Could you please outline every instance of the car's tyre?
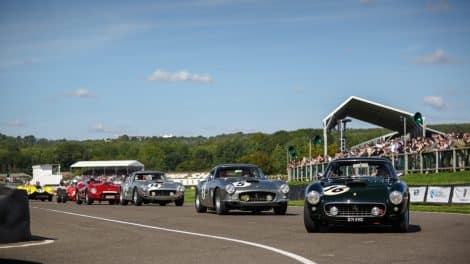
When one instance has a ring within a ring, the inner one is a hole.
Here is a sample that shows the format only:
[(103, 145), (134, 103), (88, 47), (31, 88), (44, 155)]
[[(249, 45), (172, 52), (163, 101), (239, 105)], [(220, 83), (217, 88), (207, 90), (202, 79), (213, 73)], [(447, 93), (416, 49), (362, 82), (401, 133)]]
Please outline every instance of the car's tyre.
[(145, 199), (143, 199), (143, 204), (149, 204), (149, 200)]
[(115, 200), (109, 200), (108, 203), (109, 201), (109, 205), (114, 205), (115, 204)]
[(196, 193), (195, 204), (195, 208), (197, 213), (205, 213), (207, 211), (207, 207), (203, 206), (200, 199), (200, 194), (198, 193)]
[(133, 195), (133, 202), (135, 206), (141, 206), (142, 204), (142, 198), (140, 197), (136, 188), (134, 188)]
[(77, 189), (76, 194), (76, 202), (78, 205), (82, 204), (82, 200), (81, 200)]
[(215, 206), (214, 205), (216, 213), (216, 214), (221, 215), (228, 213), (224, 203), (222, 199), (222, 194), (220, 189), (217, 189), (215, 195), (215, 202), (214, 200)]
[(184, 194), (183, 196), (176, 200), (175, 201), (175, 205), (178, 206), (183, 206), (184, 202)]
[(288, 205), (287, 203), (283, 203), (282, 205), (277, 206), (272, 209), (274, 209), (274, 213), (277, 215), (285, 215), (287, 210)]
[(48, 198), (48, 200), (50, 203), (53, 199), (53, 196), (51, 194)]
[(312, 219), (312, 216), (310, 207), (307, 203), (307, 201), (305, 201), (304, 210), (304, 224), (305, 228), (308, 233), (312, 233), (319, 232), (320, 228), (320, 224), (316, 221)]
[(93, 201), (89, 196), (88, 191), (86, 191), (85, 194), (85, 201), (87, 205), (91, 205), (93, 202)]
[(393, 224), (393, 229), (398, 232), (402, 232), (404, 233), (408, 232), (409, 228), (409, 208), (407, 208), (406, 212), (401, 215), (399, 220)]
[(58, 204), (59, 203), (62, 203), (62, 197), (61, 196), (57, 196), (56, 200)]
[(125, 206), (126, 204), (127, 206), (129, 201), (124, 198), (124, 195), (121, 189), (119, 200), (120, 205)]

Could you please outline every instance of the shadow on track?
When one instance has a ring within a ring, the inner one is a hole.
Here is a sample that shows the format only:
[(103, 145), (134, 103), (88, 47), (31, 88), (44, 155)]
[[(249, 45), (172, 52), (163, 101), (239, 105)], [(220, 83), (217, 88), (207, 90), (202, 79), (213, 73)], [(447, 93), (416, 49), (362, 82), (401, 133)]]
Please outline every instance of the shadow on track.
[[(271, 211), (253, 212), (247, 211), (241, 211), (233, 210), (235, 211), (230, 211), (224, 214), (224, 215), (233, 216), (268, 216), (273, 217), (273, 216), (277, 217), (288, 216), (297, 216), (300, 214), (294, 213), (287, 213), (284, 215), (277, 215), (275, 214)], [(215, 211), (209, 210), (208, 209), (207, 214), (211, 214), (214, 215), (216, 214)]]
[[(380, 225), (369, 225), (367, 226), (334, 226), (324, 227), (319, 231), (322, 233), (343, 233), (354, 234), (375, 233), (401, 233), (399, 232), (395, 232), (390, 226)], [(411, 225), (410, 223), (408, 233), (414, 233), (421, 232), (421, 227), (418, 225)]]
[(40, 262), (31, 261), (25, 260), (9, 259), (0, 258), (0, 263), (11, 264), (43, 264)]

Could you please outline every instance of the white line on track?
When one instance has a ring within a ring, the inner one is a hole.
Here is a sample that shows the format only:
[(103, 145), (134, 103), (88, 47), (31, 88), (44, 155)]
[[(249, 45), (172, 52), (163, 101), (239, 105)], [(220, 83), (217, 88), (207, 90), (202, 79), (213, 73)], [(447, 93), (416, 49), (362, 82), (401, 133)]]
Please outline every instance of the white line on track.
[(43, 240), (41, 241), (32, 241), (24, 243), (19, 244), (17, 243), (4, 245), (0, 245), (0, 249), (18, 248), (36, 246), (50, 244), (54, 242), (54, 240)]
[(147, 225), (124, 221), (93, 216), (64, 211), (38, 207), (32, 207), (32, 208), (44, 210), (59, 213), (77, 216), (87, 218), (116, 223), (158, 230), (163, 231), (176, 233), (194, 236), (228, 241), (236, 243), (243, 244), (260, 248), (280, 254), (295, 260), (301, 263), (306, 264), (316, 264), (316, 263), (308, 259), (290, 252), (265, 245), (253, 242), (220, 236), (216, 236), (207, 234), (191, 232), (181, 230), (165, 228), (156, 226)]

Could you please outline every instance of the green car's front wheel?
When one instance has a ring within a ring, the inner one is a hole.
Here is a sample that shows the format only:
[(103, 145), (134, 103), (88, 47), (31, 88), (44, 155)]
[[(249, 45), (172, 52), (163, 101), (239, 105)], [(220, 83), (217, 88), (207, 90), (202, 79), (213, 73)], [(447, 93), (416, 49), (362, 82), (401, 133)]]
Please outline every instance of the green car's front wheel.
[(320, 223), (316, 221), (312, 218), (311, 208), (310, 207), (307, 203), (309, 202), (305, 201), (304, 208), (304, 224), (305, 228), (308, 233), (312, 233), (319, 232), (320, 228)]

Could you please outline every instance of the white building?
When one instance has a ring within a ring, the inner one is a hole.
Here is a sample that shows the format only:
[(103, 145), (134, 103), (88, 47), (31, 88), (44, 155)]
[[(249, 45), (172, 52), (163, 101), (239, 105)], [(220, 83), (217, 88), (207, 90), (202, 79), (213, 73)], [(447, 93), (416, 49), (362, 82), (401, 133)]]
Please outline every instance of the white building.
[(60, 173), (60, 165), (58, 164), (43, 164), (41, 165), (36, 165), (32, 166), (33, 172), (33, 177), (31, 181), (33, 185), (34, 184), (39, 181), (41, 185), (59, 185), (61, 180), (62, 180), (62, 176)]

